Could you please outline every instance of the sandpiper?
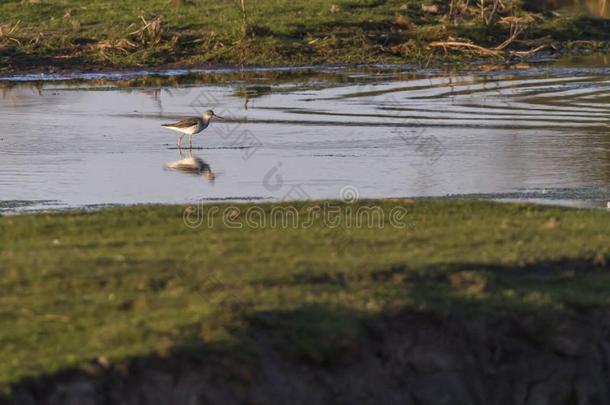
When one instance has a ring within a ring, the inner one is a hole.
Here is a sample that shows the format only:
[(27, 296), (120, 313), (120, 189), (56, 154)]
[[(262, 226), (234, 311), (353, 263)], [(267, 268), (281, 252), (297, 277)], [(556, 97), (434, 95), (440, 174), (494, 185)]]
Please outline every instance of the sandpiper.
[(180, 148), (182, 139), (185, 135), (189, 134), (189, 147), (192, 148), (192, 136), (206, 129), (213, 118), (225, 119), (215, 114), (211, 109), (203, 113), (202, 117), (188, 117), (174, 123), (160, 125), (163, 127), (171, 129), (182, 133), (179, 138), (178, 143), (178, 147)]

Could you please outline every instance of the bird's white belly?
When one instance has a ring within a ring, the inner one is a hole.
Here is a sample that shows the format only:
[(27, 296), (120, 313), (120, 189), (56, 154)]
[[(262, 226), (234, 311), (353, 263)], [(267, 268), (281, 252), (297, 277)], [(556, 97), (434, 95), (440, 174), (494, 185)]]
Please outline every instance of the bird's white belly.
[(195, 134), (201, 131), (201, 126), (197, 125), (195, 125), (195, 126), (183, 128), (173, 127), (169, 127), (169, 128), (179, 132), (182, 133), (190, 135)]

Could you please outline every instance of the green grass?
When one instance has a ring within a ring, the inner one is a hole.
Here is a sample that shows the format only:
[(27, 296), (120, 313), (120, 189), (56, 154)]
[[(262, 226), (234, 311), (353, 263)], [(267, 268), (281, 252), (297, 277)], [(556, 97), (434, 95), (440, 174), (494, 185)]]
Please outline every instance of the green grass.
[[(222, 355), (249, 355), (244, 333), (255, 325), (269, 325), (291, 355), (317, 360), (335, 356), (335, 346), (346, 336), (357, 336), (359, 321), (367, 317), (410, 311), (444, 314), (463, 311), (497, 316), (520, 314), (547, 319), (576, 315), (588, 309), (610, 306), (610, 216), (608, 212), (456, 200), (366, 202), (341, 206), (341, 219), (356, 218), (357, 207), (377, 205), (384, 209), (384, 227), (328, 227), (317, 213), (322, 203), (299, 203), (299, 224), (313, 217), (312, 227), (283, 228), (267, 226), (256, 230), (246, 226), (253, 205), (239, 205), (240, 215), (232, 221), (243, 227), (230, 227), (221, 220), (228, 206), (205, 206), (204, 214), (217, 209), (212, 226), (188, 227), (183, 222), (184, 207), (164, 206), (115, 208), (89, 213), (66, 213), (8, 216), (0, 218), (0, 367), (0, 387), (5, 390), (16, 381), (85, 366), (101, 356), (116, 364), (131, 358), (162, 355), (201, 345)], [(406, 210), (402, 229), (390, 225), (388, 214), (396, 207)], [(268, 221), (276, 204), (260, 204)]]
[[(0, 3), (0, 26), (5, 34), (0, 34), (0, 70), (67, 68), (117, 67), (222, 64), (238, 65), (247, 64), (277, 65), (282, 64), (393, 62), (426, 64), (435, 59), (450, 60), (481, 56), (462, 52), (445, 54), (441, 49), (431, 49), (428, 45), (433, 41), (453, 38), (486, 46), (497, 46), (509, 36), (509, 26), (499, 23), (501, 17), (516, 15), (525, 29), (520, 38), (526, 40), (544, 38), (543, 42), (558, 49), (568, 47), (572, 40), (589, 40), (587, 47), (605, 47), (610, 39), (607, 21), (572, 15), (556, 17), (551, 14), (523, 9), (520, 2), (498, 14), (489, 26), (485, 24), (475, 6), (450, 17), (445, 2), (439, 2), (439, 13), (425, 13), (421, 5), (434, 3), (420, 0), (265, 0), (247, 1), (250, 34), (243, 38), (240, 11), (235, 0), (185, 0), (181, 1), (155, 0), (120, 1), (116, 0), (7, 0)], [(143, 26), (140, 16), (150, 21), (160, 16), (162, 23), (159, 32), (142, 35), (132, 34)], [(514, 42), (515, 49), (531, 49), (527, 44)], [(18, 23), (17, 29), (8, 33)]]

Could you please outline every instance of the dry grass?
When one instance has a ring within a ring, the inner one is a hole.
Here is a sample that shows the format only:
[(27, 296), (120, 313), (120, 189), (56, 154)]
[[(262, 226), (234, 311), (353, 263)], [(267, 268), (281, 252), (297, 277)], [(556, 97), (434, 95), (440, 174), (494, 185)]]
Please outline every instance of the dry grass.
[(128, 34), (128, 37), (136, 37), (138, 41), (142, 44), (149, 45), (154, 45), (158, 44), (161, 40), (163, 32), (162, 23), (162, 18), (159, 16), (148, 22), (143, 16), (140, 16), (143, 25), (139, 29)]
[[(545, 20), (541, 15), (533, 14), (517, 15), (518, 8), (516, 4), (507, 0), (495, 0), (491, 1), (481, 0), (475, 4), (471, 4), (469, 0), (452, 0), (445, 18), (457, 25), (462, 24), (478, 18), (488, 30), (493, 26), (495, 31), (507, 30), (506, 36), (499, 45), (485, 46), (470, 40), (462, 40), (449, 36), (446, 40), (433, 41), (428, 45), (434, 49), (441, 49), (446, 53), (450, 50), (476, 57), (491, 57), (499, 59), (506, 63), (514, 59), (521, 59), (530, 57), (539, 52), (550, 47), (549, 43), (542, 38), (538, 40), (518, 41), (521, 35), (528, 32), (535, 24), (539, 24)], [(515, 50), (514, 45), (519, 46)]]
[(18, 21), (12, 25), (10, 24), (0, 25), (0, 45), (4, 45), (8, 42), (14, 42), (21, 46), (21, 42), (14, 36), (17, 32), (19, 28), (20, 21)]

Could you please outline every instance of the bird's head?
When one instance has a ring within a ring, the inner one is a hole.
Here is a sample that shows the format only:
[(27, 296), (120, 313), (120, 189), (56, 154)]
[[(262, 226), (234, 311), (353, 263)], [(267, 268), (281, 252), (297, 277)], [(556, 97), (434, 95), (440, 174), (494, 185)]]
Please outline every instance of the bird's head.
[(209, 110), (203, 113), (203, 117), (206, 121), (210, 121), (213, 118), (225, 119), (224, 118), (215, 114), (212, 110)]

